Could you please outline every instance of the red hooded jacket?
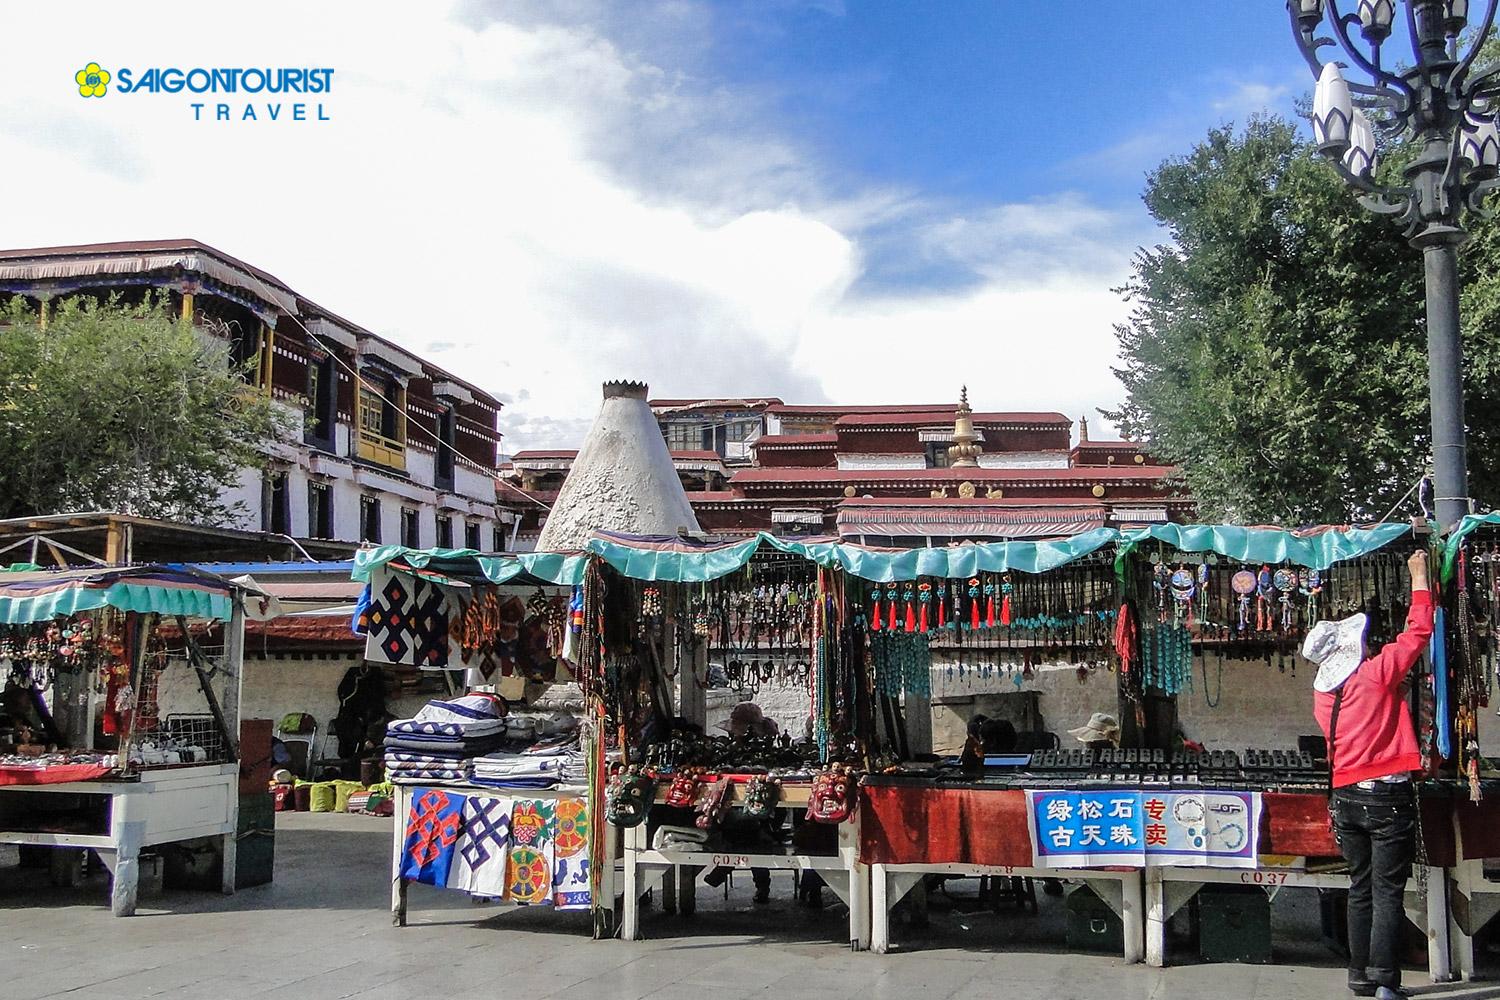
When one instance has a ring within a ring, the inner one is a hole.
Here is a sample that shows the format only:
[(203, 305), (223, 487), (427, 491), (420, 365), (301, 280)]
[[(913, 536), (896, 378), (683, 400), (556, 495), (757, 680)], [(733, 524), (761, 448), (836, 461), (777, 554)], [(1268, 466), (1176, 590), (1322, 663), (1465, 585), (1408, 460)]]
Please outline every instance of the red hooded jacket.
[[(1433, 629), (1433, 606), (1430, 591), (1415, 591), (1404, 631), (1375, 655), (1363, 661), (1341, 687), (1344, 692), (1333, 740), (1333, 787), (1342, 787), (1362, 781), (1418, 770), (1422, 765), (1413, 724), (1399, 687), (1426, 648)], [(1336, 692), (1314, 692), (1314, 714), (1326, 739)]]

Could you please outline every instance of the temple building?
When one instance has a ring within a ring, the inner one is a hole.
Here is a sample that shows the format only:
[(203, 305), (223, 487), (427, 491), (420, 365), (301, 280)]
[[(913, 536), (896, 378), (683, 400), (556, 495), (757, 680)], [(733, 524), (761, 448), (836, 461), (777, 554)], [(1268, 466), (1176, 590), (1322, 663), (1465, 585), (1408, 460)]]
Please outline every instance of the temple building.
[[(946, 544), (954, 541), (1054, 537), (1104, 527), (1187, 520), (1194, 508), (1173, 467), (1160, 463), (1136, 442), (1090, 440), (1086, 418), (1076, 424), (1061, 412), (972, 411), (965, 387), (957, 404), (869, 405), (792, 405), (775, 398), (651, 400), (650, 406), (702, 529), (711, 536), (733, 538), (764, 530), (786, 535), (834, 535), (878, 545)], [(529, 500), (517, 541), (523, 549), (533, 539), (571, 464), (573, 452), (518, 452), (509, 467), (502, 467), (502, 496), (512, 488), (514, 501)]]
[(270, 443), (272, 467), (265, 472), (247, 470), (226, 498), (241, 503), (243, 517), (220, 527), (321, 542), (386, 543), (499, 550), (510, 547), (514, 513), (496, 498), (499, 402), (494, 396), (312, 301), (267, 272), (195, 240), (165, 240), (0, 251), (0, 295), (22, 295), (38, 306), (43, 323), (54, 299), (78, 295), (138, 302), (152, 290), (168, 295), (172, 308), (225, 345), (229, 357), (305, 429), (293, 439)]

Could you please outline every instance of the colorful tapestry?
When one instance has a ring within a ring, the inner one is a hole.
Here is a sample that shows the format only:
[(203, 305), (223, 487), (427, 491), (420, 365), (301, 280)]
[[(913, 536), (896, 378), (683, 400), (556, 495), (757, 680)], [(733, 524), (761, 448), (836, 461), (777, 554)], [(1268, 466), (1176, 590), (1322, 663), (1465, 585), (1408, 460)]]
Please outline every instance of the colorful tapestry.
[(519, 904), (541, 903), (550, 901), (552, 893), (556, 803), (547, 800), (519, 799), (513, 803), (510, 828), (511, 844), (507, 877), (507, 901)]
[(525, 607), (517, 596), (501, 595), (495, 587), (474, 589), (467, 599), (461, 600), (453, 625), (458, 655), (469, 669), (476, 670), (487, 684), (496, 672), (504, 676), (516, 674), (520, 626), (525, 616)]
[(560, 908), (588, 908), (591, 900), (590, 893), (589, 820), (586, 801), (580, 797), (558, 800), (556, 807), (554, 848), (555, 862), (552, 888), (555, 905)]
[(382, 568), (371, 572), (370, 601), (360, 620), (366, 633), (366, 659), (372, 662), (415, 666), (422, 669), (448, 669), (451, 656), (449, 622), (455, 606), (449, 591), (429, 580), (395, 573)]
[(443, 886), (447, 885), (456, 842), (463, 825), (462, 815), (466, 796), (434, 788), (422, 788), (413, 790), (412, 806), (408, 815), (400, 876), (404, 879), (424, 884)]
[(467, 799), (463, 812), (463, 824), (450, 868), (447, 886), (478, 896), (503, 898), (507, 885), (506, 878), (510, 846), (510, 817), (512, 802), (508, 799), (471, 795)]

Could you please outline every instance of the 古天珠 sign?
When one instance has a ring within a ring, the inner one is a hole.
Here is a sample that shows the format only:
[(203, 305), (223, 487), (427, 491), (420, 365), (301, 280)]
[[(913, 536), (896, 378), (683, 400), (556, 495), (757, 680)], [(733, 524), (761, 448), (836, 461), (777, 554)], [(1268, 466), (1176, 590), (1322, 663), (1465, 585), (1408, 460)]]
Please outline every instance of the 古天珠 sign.
[(1261, 803), (1258, 792), (1159, 792), (1132, 790), (1070, 791), (1027, 791), (1029, 824), (1035, 865), (1039, 867), (1075, 867), (1173, 865), (1248, 868), (1256, 867)]

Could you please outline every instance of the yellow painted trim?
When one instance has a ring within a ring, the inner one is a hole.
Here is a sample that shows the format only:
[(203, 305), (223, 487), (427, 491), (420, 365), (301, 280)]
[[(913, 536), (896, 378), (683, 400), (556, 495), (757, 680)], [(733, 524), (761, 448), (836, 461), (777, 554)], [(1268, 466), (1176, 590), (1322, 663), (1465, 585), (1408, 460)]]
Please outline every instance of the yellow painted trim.
[(41, 299), (38, 313), (39, 319), (39, 327), (44, 330), (47, 328), (48, 324), (50, 308), (50, 299)]
[(263, 385), (267, 393), (272, 392), (274, 364), (274, 347), (275, 329), (262, 323), (261, 329), (264, 360), (263, 370), (264, 374)]
[(182, 302), (181, 319), (191, 322), (194, 317), (194, 294), (190, 292), (185, 292), (182, 296)]

